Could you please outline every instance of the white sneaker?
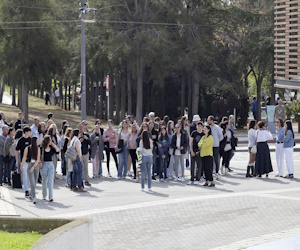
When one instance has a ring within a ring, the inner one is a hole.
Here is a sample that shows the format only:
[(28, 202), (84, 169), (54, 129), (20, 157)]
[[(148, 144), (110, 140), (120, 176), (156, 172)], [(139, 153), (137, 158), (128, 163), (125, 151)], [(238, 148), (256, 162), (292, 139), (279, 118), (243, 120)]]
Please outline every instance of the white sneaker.
[(147, 190), (151, 192), (153, 190), (151, 188), (147, 188), (149, 189)]
[(107, 177), (112, 177), (109, 171)]
[(141, 191), (144, 192), (144, 188), (142, 188)]
[(219, 177), (218, 172), (216, 175), (216, 178), (218, 181)]
[(184, 177), (181, 177), (181, 181), (184, 182), (185, 181)]
[(175, 176), (174, 181), (177, 181), (178, 179), (178, 177), (176, 177)]
[(194, 184), (195, 185), (199, 185), (199, 181), (195, 181)]
[(224, 165), (222, 165), (221, 168), (221, 173), (223, 176), (224, 171), (223, 173), (224, 167)]
[(186, 184), (189, 185), (195, 184), (191, 181), (190, 181)]

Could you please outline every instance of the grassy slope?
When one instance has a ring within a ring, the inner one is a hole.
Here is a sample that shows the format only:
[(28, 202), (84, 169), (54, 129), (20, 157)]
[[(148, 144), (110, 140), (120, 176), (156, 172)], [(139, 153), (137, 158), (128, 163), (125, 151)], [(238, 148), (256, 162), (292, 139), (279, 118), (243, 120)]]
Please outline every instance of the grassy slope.
[(43, 235), (36, 232), (15, 233), (9, 233), (4, 231), (0, 231), (0, 240), (1, 238), (0, 250), (8, 250), (12, 249), (13, 250), (17, 250), (30, 249), (32, 245), (40, 239)]

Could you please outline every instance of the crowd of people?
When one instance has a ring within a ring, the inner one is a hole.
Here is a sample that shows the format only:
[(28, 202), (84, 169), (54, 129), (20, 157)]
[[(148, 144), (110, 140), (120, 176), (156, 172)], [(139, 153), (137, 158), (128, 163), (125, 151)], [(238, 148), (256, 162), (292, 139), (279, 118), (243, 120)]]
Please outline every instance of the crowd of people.
[[(148, 190), (151, 191), (152, 181), (158, 180), (159, 182), (174, 181), (186, 182), (185, 173), (186, 168), (190, 169), (190, 178), (186, 184), (190, 185), (200, 185), (200, 181), (204, 180), (201, 185), (215, 187), (214, 179), (218, 179), (220, 174), (225, 175), (233, 171), (230, 167), (230, 163), (237, 145), (237, 139), (234, 134), (234, 116), (224, 117), (218, 125), (213, 116), (209, 116), (206, 123), (202, 122), (199, 115), (194, 115), (191, 125), (185, 115), (178, 120), (173, 122), (167, 115), (162, 119), (155, 117), (154, 112), (150, 112), (140, 125), (129, 115), (118, 125), (114, 125), (112, 120), (108, 120), (107, 129), (101, 128), (101, 120), (97, 118), (90, 133), (88, 129), (88, 122), (84, 120), (80, 122), (76, 128), (71, 128), (67, 121), (63, 121), (59, 130), (55, 122), (53, 114), (49, 113), (47, 119), (42, 122), (35, 116), (32, 126), (27, 125), (20, 111), (18, 120), (14, 123), (7, 124), (4, 113), (0, 113), (0, 184), (5, 183), (9, 186), (13, 185), (11, 181), (12, 171), (21, 173), (26, 199), (30, 199), (35, 205), (36, 201), (35, 188), (38, 182), (42, 184), (42, 198), (51, 202), (54, 200), (53, 187), (55, 179), (58, 178), (58, 161), (61, 160), (61, 171), (66, 181), (65, 186), (75, 192), (86, 192), (86, 187), (91, 186), (89, 179), (103, 176), (102, 163), (106, 154), (107, 177), (111, 178), (110, 165), (110, 156), (112, 155), (116, 166), (118, 179), (125, 179), (132, 173), (131, 178), (141, 183), (141, 189), (144, 190), (146, 179), (148, 184)], [(249, 163), (247, 169), (246, 177), (268, 175), (273, 170), (267, 140), (273, 140), (273, 136), (266, 128), (264, 123), (251, 120), (248, 125), (249, 151)], [(294, 144), (294, 135), (291, 122), (277, 118), (276, 155), (278, 170), (277, 176), (283, 177), (283, 157), (285, 152), (288, 170), (287, 178), (293, 178), (293, 165), (292, 156)], [(88, 163), (92, 161), (92, 173), (89, 173)]]

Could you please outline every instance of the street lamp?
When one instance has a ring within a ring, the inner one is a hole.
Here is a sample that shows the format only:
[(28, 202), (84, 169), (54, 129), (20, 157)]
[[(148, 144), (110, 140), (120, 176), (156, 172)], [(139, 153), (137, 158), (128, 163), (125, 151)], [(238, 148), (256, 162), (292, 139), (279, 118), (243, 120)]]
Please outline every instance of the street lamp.
[(86, 118), (86, 59), (85, 40), (85, 14), (91, 11), (96, 11), (97, 9), (88, 7), (88, 2), (85, 3), (85, 0), (81, 0), (80, 6), (81, 6), (79, 10), (81, 13), (81, 77), (80, 81), (81, 83), (81, 120), (85, 120)]

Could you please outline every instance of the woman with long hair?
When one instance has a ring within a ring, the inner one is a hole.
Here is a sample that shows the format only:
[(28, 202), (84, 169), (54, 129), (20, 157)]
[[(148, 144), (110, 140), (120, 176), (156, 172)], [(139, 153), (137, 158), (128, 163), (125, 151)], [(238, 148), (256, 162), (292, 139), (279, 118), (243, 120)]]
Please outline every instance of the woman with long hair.
[(16, 155), (17, 149), (16, 151), (16, 146), (18, 143), (18, 141), (21, 137), (22, 139), (23, 134), (23, 130), (22, 129), (18, 129), (17, 131), (16, 129), (15, 137), (15, 141), (13, 145), (14, 145), (15, 162), (15, 168), (20, 174), (21, 159), (22, 161), (20, 154), (21, 153), (17, 154)]
[(145, 175), (147, 170), (148, 187), (148, 190), (151, 191), (151, 183), (152, 185), (151, 178), (151, 165), (153, 162), (153, 141), (149, 138), (149, 134), (147, 131), (143, 131), (139, 146), (142, 157), (141, 172), (141, 187), (142, 191), (144, 191), (145, 181)]
[(59, 152), (59, 150), (55, 144), (53, 143), (50, 135), (46, 135), (43, 139), (41, 146), (41, 153), (40, 153), (42, 165), (42, 177), (43, 181), (42, 182), (42, 186), (43, 200), (46, 200), (47, 194), (47, 186), (48, 184), (49, 194), (49, 201), (53, 203), (53, 194), (54, 174), (55, 170), (52, 158), (53, 160), (53, 155)]
[(153, 154), (152, 177), (153, 180), (156, 180), (155, 175), (156, 172), (158, 175), (159, 166), (158, 157), (157, 148), (158, 136), (158, 132), (159, 131), (155, 130), (155, 126), (154, 122), (150, 120), (148, 123), (149, 131), (151, 133), (153, 142)]
[(255, 163), (255, 175), (260, 178), (264, 173), (268, 178), (268, 174), (273, 171), (269, 147), (267, 141), (269, 140), (273, 140), (273, 137), (270, 131), (267, 130), (264, 122), (261, 121), (257, 124), (259, 129), (256, 133), (257, 151)]
[[(252, 147), (256, 144), (256, 122), (255, 120), (251, 120), (248, 124), (248, 145), (249, 159), (247, 169), (246, 177), (253, 177), (254, 175), (254, 168), (256, 153), (252, 153), (251, 151)], [(250, 172), (251, 169), (251, 174)]]
[[(113, 127), (113, 123), (111, 119), (109, 119), (107, 124), (108, 126), (106, 130), (104, 131), (103, 136), (104, 145), (106, 153), (107, 159), (107, 163), (108, 177), (111, 177), (110, 170), (110, 155), (111, 153), (115, 162), (116, 168), (118, 171), (118, 163), (116, 154), (115, 149), (117, 137), (117, 132)], [(106, 143), (106, 148), (105, 146)]]
[[(90, 139), (91, 141), (91, 157), (93, 160), (93, 177), (99, 177), (99, 173), (102, 173), (102, 163), (103, 156), (104, 144), (103, 138), (101, 135), (100, 129), (99, 125), (95, 125), (94, 129), (94, 133), (92, 134)], [(108, 177), (112, 177), (111, 176), (108, 168)], [(107, 161), (109, 161), (108, 158)]]
[(205, 186), (214, 187), (215, 185), (213, 178), (213, 137), (211, 132), (211, 128), (209, 125), (205, 125), (204, 128), (204, 136), (202, 136), (199, 143), (198, 142), (198, 146), (200, 150), (200, 154), (202, 162), (202, 166), (205, 174), (205, 178), (206, 182), (203, 186)]
[(47, 133), (51, 138), (52, 141), (57, 147), (59, 149), (57, 153), (53, 154), (52, 159), (54, 166), (55, 170), (54, 174), (54, 178), (56, 173), (57, 168), (58, 156), (60, 148), (60, 138), (58, 134), (56, 125), (54, 124), (51, 124)]
[(276, 159), (277, 167), (278, 171), (275, 177), (283, 177), (284, 167), (284, 138), (285, 132), (284, 123), (282, 119), (281, 118), (277, 118), (276, 123), (276, 143), (275, 141), (276, 149)]
[[(83, 179), (82, 177), (83, 173), (82, 156), (81, 147), (81, 143), (79, 139), (80, 135), (80, 133), (79, 129), (74, 129), (73, 132), (71, 140), (69, 142), (68, 147), (74, 146), (76, 151), (77, 156), (75, 161), (72, 161), (73, 168), (72, 181), (71, 183), (72, 191), (77, 192), (75, 191), (82, 192), (86, 192), (86, 191), (83, 187)], [(78, 188), (77, 186), (78, 184)]]
[[(71, 162), (68, 157), (64, 157), (65, 161), (65, 164), (67, 168), (67, 175), (66, 182), (67, 182), (66, 186), (67, 188), (71, 188), (71, 178), (73, 171), (73, 167), (71, 163)], [(68, 127), (65, 132), (64, 137), (64, 144), (62, 149), (61, 152), (63, 152), (64, 155), (67, 150), (68, 146), (68, 144), (72, 136), (73, 130), (72, 128)]]
[(31, 140), (31, 145), (25, 148), (23, 157), (21, 165), (21, 171), (23, 171), (23, 166), (26, 161), (28, 165), (27, 170), (27, 175), (29, 180), (31, 192), (31, 199), (33, 202), (33, 204), (36, 204), (36, 192), (35, 190), (38, 179), (39, 173), (39, 166), (38, 166), (40, 162), (40, 151), (38, 147), (38, 139), (35, 135)]
[(187, 148), (187, 135), (186, 133), (182, 133), (181, 129), (182, 129), (181, 125), (177, 124), (176, 124), (175, 128), (176, 132), (172, 137), (171, 146), (174, 150), (175, 168), (175, 176), (174, 181), (177, 181), (179, 177), (178, 175), (179, 163), (181, 167), (181, 181), (184, 181), (184, 169), (185, 169), (184, 165), (184, 161)]
[[(128, 158), (129, 152), (127, 148), (127, 145), (130, 135), (128, 123), (126, 120), (123, 120), (122, 123), (122, 128), (121, 128), (117, 138), (116, 147), (116, 148), (119, 152), (119, 160), (118, 175), (118, 179), (126, 179), (127, 167)], [(124, 144), (119, 146), (123, 147), (119, 149), (118, 146), (120, 141), (124, 142), (122, 143)]]
[(41, 145), (43, 139), (45, 135), (46, 127), (45, 123), (43, 122), (42, 122), (38, 124), (38, 145)]
[(139, 131), (139, 128), (136, 122), (135, 121), (131, 127), (130, 134), (130, 136), (128, 141), (128, 145), (129, 153), (131, 157), (132, 165), (133, 165), (134, 175), (133, 179), (136, 179), (136, 169), (137, 157), (136, 152), (137, 146), (137, 142), (136, 142)]
[[(170, 145), (169, 149), (168, 166), (167, 176), (169, 180), (173, 179), (174, 163), (175, 163), (174, 154), (174, 150)], [(172, 138), (174, 134), (174, 122), (175, 121), (169, 120), (167, 124), (167, 134), (171, 143), (172, 139)]]
[(293, 148), (295, 145), (294, 138), (294, 134), (292, 126), (292, 122), (289, 120), (288, 119), (285, 123), (285, 129), (283, 142), (284, 142), (283, 148), (284, 146), (284, 151), (286, 159), (286, 162), (288, 173), (289, 174), (284, 177), (286, 178), (294, 178), (294, 174), (293, 176), (294, 170), (294, 165), (292, 156), (293, 152)]
[(167, 134), (166, 127), (164, 126), (161, 127), (161, 132), (158, 140), (158, 144), (159, 160), (160, 161), (159, 168), (159, 179), (160, 181), (167, 180), (167, 170), (168, 158), (169, 152), (170, 142), (169, 138)]
[(10, 154), (12, 153), (10, 149), (14, 143), (15, 139), (14, 140), (15, 133), (15, 129), (11, 127), (12, 128), (9, 128), (8, 134), (4, 143), (4, 157), (8, 157), (7, 167), (6, 167), (4, 176), (4, 180), (7, 179), (8, 186), (11, 186), (11, 172), (15, 165), (15, 155)]

